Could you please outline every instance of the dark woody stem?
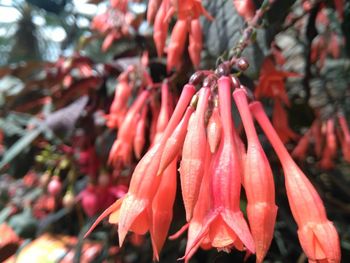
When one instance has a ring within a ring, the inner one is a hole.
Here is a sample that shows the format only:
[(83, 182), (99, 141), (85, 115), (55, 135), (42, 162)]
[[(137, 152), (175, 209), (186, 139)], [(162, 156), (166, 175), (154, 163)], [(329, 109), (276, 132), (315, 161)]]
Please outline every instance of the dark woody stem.
[(233, 56), (230, 61), (232, 65), (233, 63), (234, 65), (235, 59), (240, 57), (245, 48), (249, 45), (250, 41), (253, 37), (255, 33), (256, 29), (260, 24), (261, 20), (264, 15), (275, 1), (276, 0), (264, 0), (261, 6), (256, 12), (254, 16), (250, 22), (249, 23), (248, 27), (244, 30), (241, 38), (238, 42), (236, 46), (232, 48), (230, 53), (233, 53)]

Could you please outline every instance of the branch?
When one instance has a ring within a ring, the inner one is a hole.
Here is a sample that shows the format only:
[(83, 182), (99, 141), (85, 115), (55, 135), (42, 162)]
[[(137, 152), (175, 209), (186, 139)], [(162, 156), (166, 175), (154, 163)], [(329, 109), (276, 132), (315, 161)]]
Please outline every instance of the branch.
[(236, 58), (239, 58), (246, 47), (249, 45), (250, 41), (253, 37), (257, 27), (260, 25), (260, 22), (263, 17), (268, 10), (269, 10), (271, 6), (275, 1), (276, 0), (264, 0), (264, 1), (261, 6), (256, 12), (253, 18), (249, 23), (248, 27), (244, 30), (241, 38), (235, 47), (232, 48), (233, 56), (231, 59), (231, 64), (235, 63)]

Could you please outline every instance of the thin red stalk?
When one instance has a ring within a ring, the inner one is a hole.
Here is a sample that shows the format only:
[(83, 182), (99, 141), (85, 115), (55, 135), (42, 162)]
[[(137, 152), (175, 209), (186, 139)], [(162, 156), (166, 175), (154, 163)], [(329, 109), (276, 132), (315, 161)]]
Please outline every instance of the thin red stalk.
[(256, 119), (263, 130), (265, 134), (269, 140), (280, 160), (284, 160), (287, 162), (294, 162), (277, 133), (271, 123), (265, 112), (261, 103), (259, 102), (253, 102), (249, 105), (252, 114), (253, 114), (254, 118)]
[[(241, 117), (242, 122), (246, 133), (246, 137), (255, 142), (259, 143), (259, 141), (255, 128), (252, 116), (250, 112), (248, 111), (248, 105), (246, 94), (244, 90), (240, 89), (233, 92), (233, 96)], [(245, 95), (245, 98), (240, 97)], [(246, 109), (247, 109), (247, 110), (243, 110)]]

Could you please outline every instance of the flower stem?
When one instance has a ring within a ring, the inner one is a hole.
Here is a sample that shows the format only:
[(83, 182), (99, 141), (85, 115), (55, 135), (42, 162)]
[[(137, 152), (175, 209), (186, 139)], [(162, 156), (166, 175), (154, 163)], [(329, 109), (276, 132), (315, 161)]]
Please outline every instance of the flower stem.
[(291, 164), (291, 163), (295, 164), (294, 160), (291, 157), (277, 133), (271, 123), (265, 112), (261, 103), (256, 101), (251, 103), (250, 103), (249, 107), (254, 117), (257, 121), (264, 132), (275, 151), (278, 157), (281, 161), (283, 165), (287, 164), (287, 163)]
[(233, 53), (233, 58), (232, 56), (231, 61), (237, 59), (235, 58), (239, 58), (244, 50), (248, 45), (250, 41), (253, 37), (255, 35), (256, 29), (259, 25), (261, 20), (264, 15), (275, 1), (276, 0), (264, 0), (260, 8), (256, 11), (254, 16), (250, 22), (249, 23), (248, 27), (244, 30), (241, 38), (238, 42), (235, 47), (232, 48), (230, 53)]

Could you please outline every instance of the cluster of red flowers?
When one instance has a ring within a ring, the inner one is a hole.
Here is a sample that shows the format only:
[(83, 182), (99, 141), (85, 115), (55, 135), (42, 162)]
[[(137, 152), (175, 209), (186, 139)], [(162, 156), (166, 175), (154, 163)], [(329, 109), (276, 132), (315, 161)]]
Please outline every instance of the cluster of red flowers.
[(115, 40), (131, 35), (131, 32), (136, 30), (140, 25), (142, 21), (142, 16), (138, 16), (138, 15), (128, 11), (128, 1), (115, 1), (111, 0), (111, 8), (106, 10), (106, 12), (96, 15), (92, 21), (91, 25), (91, 29), (97, 31), (105, 36), (101, 49), (104, 52), (108, 50)]
[(177, 1), (165, 0), (150, 0), (148, 6), (147, 19), (149, 23), (154, 23), (154, 31), (153, 36), (157, 51), (158, 56), (162, 56), (164, 51), (166, 41), (168, 33), (169, 21), (171, 17), (175, 14), (177, 15), (177, 21), (172, 31), (170, 42), (167, 48), (167, 66), (168, 72), (174, 68), (179, 69), (181, 65), (181, 59), (185, 46), (188, 33), (189, 33), (189, 42), (188, 51), (192, 62), (195, 67), (198, 67), (200, 62), (200, 55), (202, 48), (202, 32), (199, 20), (200, 15), (204, 15), (211, 20), (212, 18), (206, 11), (199, 0)]
[[(109, 163), (116, 167), (121, 167), (130, 166), (134, 154), (138, 160), (142, 156), (146, 143), (146, 127), (150, 126), (149, 141), (152, 146), (163, 131), (170, 117), (173, 103), (173, 96), (171, 96), (169, 85), (166, 81), (161, 85), (153, 83), (150, 77), (143, 67), (132, 66), (119, 76), (113, 101), (110, 107), (110, 113), (106, 116), (108, 128), (118, 129), (117, 136), (109, 155)], [(128, 102), (134, 90), (138, 90), (138, 94), (130, 106)], [(161, 106), (158, 102), (158, 87), (161, 86)], [(148, 125), (149, 114), (153, 118)]]
[[(330, 169), (334, 167), (334, 160), (337, 155), (338, 145), (340, 145), (344, 161), (350, 162), (350, 132), (345, 117), (343, 113), (338, 113), (338, 116), (334, 118), (330, 118), (326, 121), (322, 121), (321, 119), (317, 118), (299, 141), (292, 153), (293, 157), (294, 157), (300, 160), (304, 160), (306, 156), (310, 144), (314, 144), (314, 151), (317, 157), (321, 158), (319, 164), (321, 168), (326, 169)], [(336, 126), (336, 120), (339, 123)], [(338, 142), (336, 141), (338, 136)]]
[[(118, 224), (119, 243), (121, 247), (128, 231), (140, 234), (150, 233), (155, 259), (159, 259), (159, 254), (167, 236), (173, 215), (173, 206), (176, 190), (177, 163), (180, 159), (180, 174), (182, 195), (186, 212), (186, 225), (171, 238), (176, 238), (188, 228), (188, 238), (184, 258), (187, 262), (199, 247), (229, 251), (234, 248), (251, 254), (256, 252), (257, 262), (262, 262), (271, 244), (277, 211), (273, 175), (267, 158), (260, 143), (254, 124), (253, 117), (257, 120), (277, 154), (284, 172), (286, 190), (291, 210), (298, 227), (298, 234), (301, 245), (310, 262), (340, 262), (340, 246), (337, 232), (332, 222), (327, 219), (323, 203), (313, 186), (293, 160), (276, 132), (258, 101), (251, 102), (245, 87), (235, 77), (223, 76), (205, 71), (205, 74), (196, 74), (184, 88), (172, 114), (150, 148), (137, 165), (132, 176), (128, 193), (113, 204), (99, 217), (88, 233), (103, 219), (109, 215), (109, 223)], [(233, 88), (232, 96), (242, 120), (247, 142), (247, 148), (236, 131), (231, 112), (232, 103), (231, 94)], [(248, 202), (247, 209), (248, 224), (240, 208), (240, 197), (241, 185), (245, 190)]]
[(311, 52), (311, 61), (314, 63), (318, 63), (318, 65), (321, 69), (323, 67), (327, 56), (329, 56), (335, 59), (339, 58), (341, 55), (341, 51), (344, 46), (344, 37), (337, 32), (334, 28), (333, 22), (328, 16), (330, 11), (323, 7), (317, 16), (316, 21), (317, 25), (322, 28), (320, 34), (312, 41)]

